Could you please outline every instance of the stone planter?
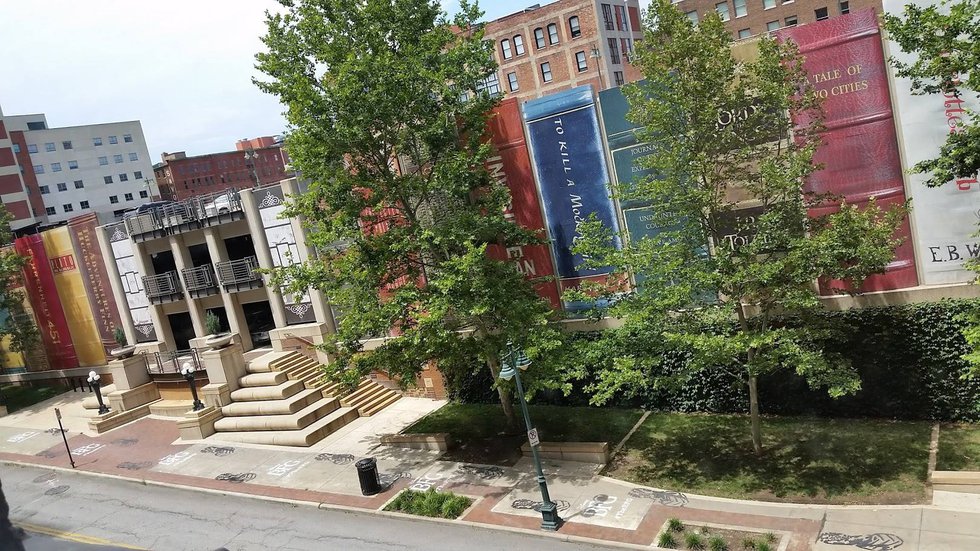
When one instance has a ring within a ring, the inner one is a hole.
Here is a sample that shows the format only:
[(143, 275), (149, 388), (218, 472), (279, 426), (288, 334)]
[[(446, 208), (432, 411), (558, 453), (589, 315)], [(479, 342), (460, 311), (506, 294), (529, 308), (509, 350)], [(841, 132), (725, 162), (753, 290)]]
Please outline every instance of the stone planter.
[(128, 358), (134, 355), (136, 347), (131, 345), (132, 346), (126, 346), (110, 350), (110, 355), (114, 358), (119, 359)]
[(225, 334), (209, 336), (205, 341), (205, 344), (213, 350), (217, 350), (225, 347), (231, 344), (234, 335), (230, 333), (225, 333)]

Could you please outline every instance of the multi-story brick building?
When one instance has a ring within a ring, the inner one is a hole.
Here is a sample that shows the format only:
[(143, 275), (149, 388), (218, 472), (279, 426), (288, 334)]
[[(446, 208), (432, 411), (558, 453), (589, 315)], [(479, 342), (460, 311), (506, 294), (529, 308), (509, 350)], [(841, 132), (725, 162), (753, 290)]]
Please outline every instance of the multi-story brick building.
[(8, 213), (12, 215), (11, 226), (14, 231), (32, 226), (43, 220), (45, 211), (37, 187), (37, 183), (32, 171), (25, 171), (22, 167), (31, 166), (26, 144), (23, 138), (23, 132), (8, 132), (4, 120), (2, 110), (0, 110), (0, 199)]
[(634, 42), (642, 38), (638, 0), (559, 0), (543, 6), (537, 5), (487, 23), (485, 27), (485, 38), (493, 42), (499, 70), (487, 85), (491, 92), (499, 92), (525, 100), (587, 84), (598, 90), (620, 85), (640, 78), (639, 71), (628, 63)]
[(675, 3), (678, 9), (688, 15), (696, 23), (714, 10), (720, 14), (726, 26), (736, 38), (743, 39), (782, 28), (811, 23), (872, 7), (881, 12), (882, 0), (680, 0)]
[(216, 193), (230, 189), (240, 189), (275, 183), (291, 176), (292, 172), (286, 169), (288, 161), (280, 141), (272, 137), (239, 140), (236, 144), (237, 150), (189, 157), (183, 152), (161, 154), (163, 162), (154, 165), (154, 173), (164, 199), (179, 200), (200, 195)]

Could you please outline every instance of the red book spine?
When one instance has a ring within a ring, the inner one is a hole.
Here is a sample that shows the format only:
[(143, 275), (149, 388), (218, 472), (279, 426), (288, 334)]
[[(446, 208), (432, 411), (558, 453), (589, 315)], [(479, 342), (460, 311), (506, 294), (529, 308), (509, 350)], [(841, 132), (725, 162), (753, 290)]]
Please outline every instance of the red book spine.
[(25, 277), (25, 287), (37, 318), (38, 328), (48, 356), (50, 366), (55, 369), (67, 369), (79, 366), (64, 310), (60, 301), (51, 267), (40, 234), (35, 234), (15, 239), (15, 251), (28, 259), (24, 267)]
[[(511, 192), (512, 202), (505, 211), (505, 215), (521, 226), (534, 231), (544, 238), (545, 232), (544, 220), (534, 181), (519, 108), (516, 98), (509, 98), (501, 103), (493, 112), (489, 125), (490, 138), (498, 153), (487, 162), (487, 167), (494, 178), (507, 185)], [(491, 245), (487, 252), (494, 259), (513, 262), (519, 271), (529, 279), (550, 278), (536, 284), (535, 288), (539, 295), (549, 301), (554, 309), (562, 308), (554, 274), (553, 260), (548, 245), (532, 245), (508, 248), (498, 245)]]
[[(825, 130), (822, 144), (813, 160), (825, 167), (810, 176), (805, 186), (806, 191), (841, 196), (849, 204), (863, 206), (873, 197), (882, 209), (905, 202), (906, 195), (878, 20), (874, 9), (862, 11), (799, 27), (783, 29), (777, 33), (779, 39), (793, 41), (798, 44), (810, 82), (823, 100)], [(904, 240), (896, 250), (896, 255), (883, 274), (870, 276), (860, 290), (866, 292), (907, 288), (918, 285), (910, 226), (906, 218), (895, 236)], [(834, 201), (810, 210), (811, 215), (822, 215), (838, 210)], [(842, 287), (841, 282), (821, 282), (821, 295), (834, 294), (832, 287)], [(809, 121), (799, 120), (798, 125), (805, 125)]]

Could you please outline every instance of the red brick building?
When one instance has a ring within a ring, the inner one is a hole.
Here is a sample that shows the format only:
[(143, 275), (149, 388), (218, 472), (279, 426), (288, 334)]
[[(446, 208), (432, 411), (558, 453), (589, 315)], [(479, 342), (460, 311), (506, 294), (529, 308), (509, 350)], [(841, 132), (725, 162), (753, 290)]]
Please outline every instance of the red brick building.
[(713, 11), (717, 11), (725, 22), (725, 26), (730, 30), (735, 38), (742, 39), (776, 30), (780, 28), (806, 24), (873, 7), (880, 14), (882, 7), (882, 0), (681, 0), (675, 3), (679, 10), (685, 13), (694, 21), (698, 21)]
[(277, 182), (292, 176), (293, 172), (287, 168), (288, 160), (279, 142), (273, 137), (240, 140), (235, 144), (237, 150), (189, 157), (183, 152), (161, 154), (162, 162), (154, 166), (154, 174), (164, 200), (180, 200), (199, 195), (214, 193), (230, 189), (243, 189)]
[(591, 83), (596, 91), (641, 79), (638, 70), (628, 63), (635, 41), (642, 39), (638, 0), (558, 0), (545, 6), (536, 5), (519, 12), (488, 22), (485, 27), (485, 38), (493, 43), (499, 70), (487, 84), (491, 92), (498, 92), (524, 100)]
[(16, 230), (27, 228), (43, 221), (45, 210), (33, 171), (21, 169), (32, 166), (22, 130), (8, 132), (4, 123), (2, 111), (0, 111), (0, 200), (8, 213), (12, 215), (11, 229)]

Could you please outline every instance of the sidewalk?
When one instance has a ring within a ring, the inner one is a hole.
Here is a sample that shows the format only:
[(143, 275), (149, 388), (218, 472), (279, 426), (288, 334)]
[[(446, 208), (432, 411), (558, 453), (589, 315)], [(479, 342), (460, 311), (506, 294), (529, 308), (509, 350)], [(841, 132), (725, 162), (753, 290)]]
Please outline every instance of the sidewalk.
[[(145, 418), (98, 437), (68, 432), (77, 470), (154, 483), (307, 502), (321, 506), (378, 511), (403, 488), (422, 490), (432, 487), (479, 498), (459, 521), (512, 529), (538, 530), (541, 515), (532, 508), (541, 501), (531, 464), (526, 458), (513, 467), (497, 467), (440, 461), (435, 452), (382, 447), (360, 432), (338, 437), (315, 449), (302, 449), (209, 442), (180, 443), (174, 421)], [(551, 494), (566, 521), (559, 534), (564, 537), (590, 538), (598, 543), (650, 549), (668, 518), (676, 517), (688, 524), (700, 523), (761, 533), (772, 532), (780, 538), (777, 548), (784, 551), (861, 549), (879, 551), (931, 551), (980, 549), (980, 514), (923, 506), (839, 507), (752, 502), (696, 496), (644, 487), (596, 475), (597, 466), (570, 462), (546, 461), (545, 468)], [(58, 431), (6, 426), (0, 418), (0, 461), (70, 468), (64, 444)], [(354, 461), (365, 456), (376, 457), (383, 483), (391, 485), (382, 495), (361, 496)]]

